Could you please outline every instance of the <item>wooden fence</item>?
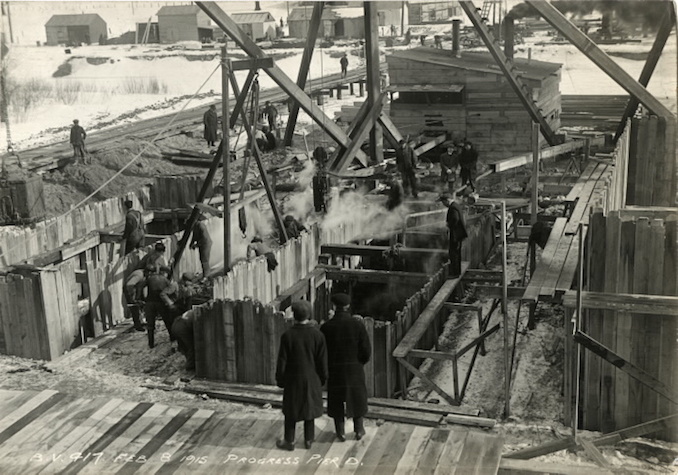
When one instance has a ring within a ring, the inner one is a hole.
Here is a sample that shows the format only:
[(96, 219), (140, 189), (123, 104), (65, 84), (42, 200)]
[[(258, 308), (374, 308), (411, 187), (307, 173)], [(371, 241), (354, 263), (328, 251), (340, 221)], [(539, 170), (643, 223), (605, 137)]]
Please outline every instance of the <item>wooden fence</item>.
[(126, 199), (131, 199), (134, 203), (136, 209), (143, 209), (148, 201), (148, 188), (143, 188), (137, 194), (131, 193), (125, 196), (87, 204), (74, 210), (67, 215), (48, 219), (34, 224), (29, 227), (9, 226), (0, 227), (0, 268), (6, 268), (13, 264), (19, 263), (39, 254), (54, 250), (63, 245), (68, 241), (85, 235), (93, 231), (124, 222), (125, 214), (123, 203)]
[[(163, 176), (155, 177), (154, 183), (150, 188), (150, 200), (153, 208), (173, 209), (174, 208), (186, 208), (189, 203), (195, 203), (203, 184), (205, 178), (203, 173), (203, 175), (188, 176), (184, 175), (174, 176)], [(207, 197), (211, 197), (213, 194), (212, 186), (208, 190)]]
[[(590, 217), (585, 290), (610, 294), (624, 293), (674, 296), (678, 295), (676, 274), (678, 267), (676, 259), (678, 212), (621, 209), (605, 215), (599, 211), (593, 213)], [(623, 311), (587, 308), (583, 313), (583, 331), (590, 336), (678, 393), (678, 346), (675, 341), (678, 322), (675, 316), (646, 315)], [(582, 348), (580, 388), (580, 418), (584, 429), (608, 432), (676, 413), (674, 405), (595, 354)], [(570, 337), (565, 340), (565, 393), (566, 419), (572, 418), (569, 408), (573, 402), (576, 385), (576, 344)], [(566, 315), (566, 335), (573, 334), (570, 318)]]
[(675, 206), (677, 197), (676, 154), (676, 127), (675, 118), (669, 120), (655, 116), (632, 119), (629, 148), (629, 154), (627, 204), (646, 206)]

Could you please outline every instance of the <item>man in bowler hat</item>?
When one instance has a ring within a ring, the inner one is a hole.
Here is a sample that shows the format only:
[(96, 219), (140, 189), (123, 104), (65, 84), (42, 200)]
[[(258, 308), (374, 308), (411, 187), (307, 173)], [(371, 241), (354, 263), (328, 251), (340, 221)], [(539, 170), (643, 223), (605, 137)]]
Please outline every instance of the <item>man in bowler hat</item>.
[(304, 429), (305, 449), (311, 449), (315, 435), (314, 419), (323, 415), (322, 388), (327, 379), (327, 349), (324, 337), (311, 320), (312, 308), (308, 301), (300, 300), (292, 304), (292, 308), (295, 324), (282, 335), (277, 363), (276, 376), (277, 385), (283, 389), (284, 440), (278, 440), (276, 444), (279, 449), (294, 451), (296, 421), (304, 421)]
[(331, 299), (335, 309), (334, 316), (321, 326), (321, 331), (324, 335), (327, 343), (329, 376), (328, 381), (328, 415), (334, 419), (336, 435), (339, 441), (345, 441), (345, 417), (353, 417), (356, 440), (360, 440), (365, 434), (363, 419), (368, 410), (367, 399), (367, 391), (363, 366), (369, 361), (371, 354), (371, 346), (367, 332), (362, 322), (358, 319), (353, 317), (349, 311), (350, 299), (348, 295), (341, 293), (333, 295)]

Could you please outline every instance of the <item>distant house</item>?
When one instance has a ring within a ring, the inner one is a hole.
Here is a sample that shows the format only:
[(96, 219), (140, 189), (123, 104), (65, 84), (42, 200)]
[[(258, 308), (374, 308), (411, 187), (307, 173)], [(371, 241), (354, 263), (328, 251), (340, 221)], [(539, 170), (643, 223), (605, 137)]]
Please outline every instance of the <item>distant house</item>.
[[(364, 11), (362, 7), (325, 7), (323, 11), (319, 37), (334, 38), (364, 38)], [(307, 36), (313, 9), (313, 5), (308, 5), (292, 9), (288, 18), (289, 31), (290, 37), (303, 38)]]
[(158, 20), (158, 34), (160, 43), (172, 43), (180, 41), (200, 41), (205, 38), (209, 39), (213, 39), (213, 27), (210, 19), (197, 5), (171, 5), (169, 6), (164, 6), (157, 12)]
[(276, 20), (269, 12), (259, 11), (254, 12), (245, 12), (231, 13), (229, 15), (248, 36), (254, 40), (267, 39), (274, 39), (277, 37), (276, 28)]
[[(390, 118), (403, 135), (417, 136), (422, 133), (449, 133), (455, 141), (467, 138), (473, 142), (483, 159), (500, 159), (531, 150), (531, 118), (501, 71), (489, 53), (463, 52), (460, 57), (453, 56), (449, 50), (420, 47), (394, 52), (386, 57), (390, 82), (389, 90), (394, 92), (394, 99), (390, 105)], [(561, 64), (516, 58), (514, 64), (529, 93), (553, 130), (560, 128), (561, 97), (559, 89)]]
[(70, 14), (66, 15), (53, 15), (45, 25), (47, 45), (56, 45), (65, 44), (69, 45), (88, 44), (105, 42), (107, 38), (107, 23), (97, 14)]

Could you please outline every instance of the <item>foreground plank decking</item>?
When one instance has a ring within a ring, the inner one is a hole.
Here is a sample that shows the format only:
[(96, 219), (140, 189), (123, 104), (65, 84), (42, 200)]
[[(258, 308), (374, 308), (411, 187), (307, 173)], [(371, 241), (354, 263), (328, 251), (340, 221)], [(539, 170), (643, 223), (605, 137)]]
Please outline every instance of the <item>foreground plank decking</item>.
[[(171, 407), (161, 404), (141, 403), (105, 398), (85, 399), (53, 391), (16, 391), (0, 390), (0, 472), (8, 474), (103, 474), (274, 473), (279, 474), (296, 473), (416, 474), (496, 473), (500, 463), (502, 440), (498, 435), (462, 428), (430, 428), (404, 424), (385, 423), (380, 426), (368, 425), (366, 436), (360, 441), (354, 441), (352, 432), (345, 443), (335, 442), (333, 421), (325, 416), (316, 420), (316, 441), (310, 451), (303, 448), (303, 427), (298, 423), (296, 451), (288, 452), (275, 449), (275, 441), (283, 435), (283, 421), (281, 413), (261, 414), (242, 411), (231, 414), (221, 414), (211, 410)], [(347, 432), (353, 429), (348, 421)]]

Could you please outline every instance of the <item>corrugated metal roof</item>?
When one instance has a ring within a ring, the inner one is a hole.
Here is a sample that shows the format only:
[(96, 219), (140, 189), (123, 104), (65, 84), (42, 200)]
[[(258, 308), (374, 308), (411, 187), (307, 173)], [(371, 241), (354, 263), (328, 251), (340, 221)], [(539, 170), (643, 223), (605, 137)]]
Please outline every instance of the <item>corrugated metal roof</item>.
[[(490, 53), (470, 52), (462, 52), (460, 57), (452, 56), (451, 51), (426, 47), (419, 47), (395, 52), (387, 56), (387, 61), (389, 57), (403, 58), (402, 59), (463, 69), (494, 73), (499, 75), (503, 75)], [(533, 60), (529, 61), (524, 58), (515, 58), (514, 63), (521, 75), (531, 79), (542, 79), (556, 72), (561, 68), (561, 64)]]
[(274, 18), (269, 12), (259, 11), (254, 12), (245, 12), (231, 13), (230, 16), (236, 23), (241, 24), (261, 23), (270, 22), (275, 22)]
[(171, 16), (188, 15), (192, 15), (196, 14), (202, 10), (196, 5), (170, 5), (161, 7), (157, 14), (159, 16)]
[(65, 15), (54, 15), (49, 19), (45, 25), (50, 27), (59, 26), (73, 26), (90, 25), (98, 20), (104, 21), (98, 14), (67, 14)]

